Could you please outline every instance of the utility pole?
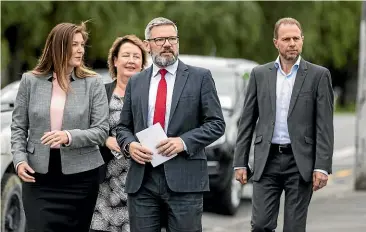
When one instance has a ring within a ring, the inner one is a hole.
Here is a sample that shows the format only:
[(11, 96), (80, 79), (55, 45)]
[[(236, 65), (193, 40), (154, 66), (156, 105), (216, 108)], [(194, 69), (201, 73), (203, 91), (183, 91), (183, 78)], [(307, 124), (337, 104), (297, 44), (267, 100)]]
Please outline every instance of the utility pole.
[(366, 1), (362, 1), (362, 8), (360, 28), (360, 35), (359, 56), (358, 79), (357, 105), (356, 110), (356, 149), (355, 164), (354, 168), (355, 172), (355, 182), (354, 184), (355, 190), (362, 190), (366, 191), (366, 105), (365, 107), (366, 99)]

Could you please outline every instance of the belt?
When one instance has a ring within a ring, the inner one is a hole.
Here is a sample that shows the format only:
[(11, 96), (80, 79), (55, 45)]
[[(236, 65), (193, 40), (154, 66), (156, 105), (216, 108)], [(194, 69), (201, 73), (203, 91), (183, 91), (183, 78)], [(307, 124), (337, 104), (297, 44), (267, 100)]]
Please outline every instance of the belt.
[(292, 149), (291, 144), (271, 144), (271, 150), (274, 150), (272, 151), (277, 152), (283, 154), (293, 154), (293, 153)]

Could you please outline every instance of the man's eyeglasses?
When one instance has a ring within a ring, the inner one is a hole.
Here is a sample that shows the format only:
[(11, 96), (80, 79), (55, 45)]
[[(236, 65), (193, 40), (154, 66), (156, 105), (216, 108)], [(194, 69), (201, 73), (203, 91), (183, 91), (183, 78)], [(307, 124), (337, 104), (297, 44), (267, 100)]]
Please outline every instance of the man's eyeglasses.
[(174, 36), (176, 37), (159, 37), (155, 38), (147, 39), (147, 41), (154, 41), (157, 46), (161, 46), (165, 44), (166, 40), (168, 40), (171, 45), (173, 45), (177, 44), (179, 40), (179, 36)]

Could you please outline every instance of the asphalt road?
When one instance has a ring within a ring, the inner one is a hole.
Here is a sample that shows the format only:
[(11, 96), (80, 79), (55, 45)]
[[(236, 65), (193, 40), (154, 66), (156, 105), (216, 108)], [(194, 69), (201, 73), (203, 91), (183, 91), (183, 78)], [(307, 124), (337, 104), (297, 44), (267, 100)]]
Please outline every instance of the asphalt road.
[[(331, 175), (328, 186), (324, 189), (315, 193), (314, 193), (311, 204), (309, 208), (308, 228), (315, 228), (320, 221), (315, 219), (320, 216), (315, 212), (319, 211), (316, 205), (322, 203), (324, 199), (328, 199), (336, 192), (347, 184), (352, 183), (352, 174), (354, 161), (355, 128), (355, 119), (354, 115), (348, 114), (340, 114), (335, 116), (334, 120), (335, 134), (335, 147), (333, 159), (333, 175)], [(251, 187), (249, 184), (246, 188), (246, 195), (248, 198), (244, 199), (239, 210), (235, 216), (225, 216), (217, 214), (213, 212), (204, 212), (203, 219), (203, 230), (213, 232), (225, 231), (228, 232), (250, 232), (251, 203), (250, 200), (251, 191)], [(281, 211), (278, 222), (278, 227), (276, 231), (282, 231), (283, 215), (283, 205), (282, 203)], [(330, 217), (333, 215), (328, 215), (328, 219)]]

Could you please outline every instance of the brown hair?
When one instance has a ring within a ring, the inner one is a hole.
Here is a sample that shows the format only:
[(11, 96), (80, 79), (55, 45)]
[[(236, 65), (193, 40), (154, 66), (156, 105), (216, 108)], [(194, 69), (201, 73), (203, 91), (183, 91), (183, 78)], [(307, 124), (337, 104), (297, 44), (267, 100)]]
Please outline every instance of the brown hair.
[(287, 18), (282, 18), (277, 21), (275, 25), (274, 32), (274, 39), (278, 39), (278, 30), (280, 26), (280, 25), (285, 24), (295, 24), (300, 30), (301, 31), (301, 35), (302, 35), (302, 31), (301, 24), (295, 19), (294, 18), (286, 17)]
[[(51, 31), (48, 36), (42, 53), (36, 66), (31, 72), (36, 75), (43, 75), (47, 74), (51, 72), (55, 72), (57, 76), (57, 80), (61, 88), (67, 93), (69, 89), (69, 77), (65, 75), (67, 75), (67, 71), (69, 60), (72, 54), (72, 46), (73, 36), (77, 33), (81, 33), (86, 44), (88, 38), (88, 34), (86, 30), (86, 22), (83, 22), (79, 25), (68, 23), (61, 23), (55, 26)], [(83, 78), (97, 75), (96, 73), (86, 67), (82, 59), (80, 67), (75, 67), (74, 73), (75, 72), (76, 77)]]
[(116, 38), (111, 47), (108, 54), (108, 66), (110, 75), (114, 80), (117, 76), (117, 70), (115, 66), (114, 65), (114, 58), (118, 57), (118, 53), (122, 45), (128, 42), (133, 44), (140, 48), (142, 56), (142, 68), (144, 68), (147, 64), (147, 53), (144, 46), (143, 42), (137, 36), (133, 35), (127, 35), (125, 36)]

